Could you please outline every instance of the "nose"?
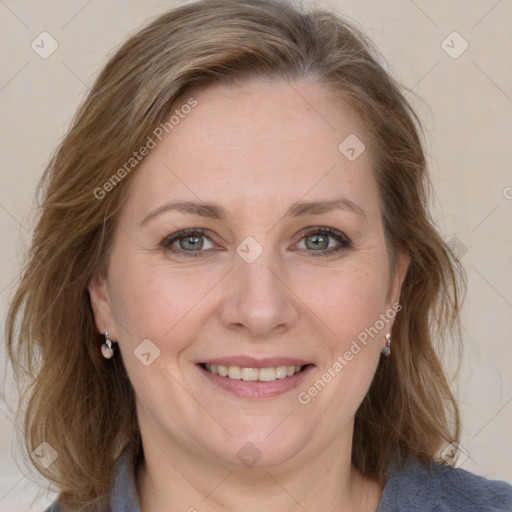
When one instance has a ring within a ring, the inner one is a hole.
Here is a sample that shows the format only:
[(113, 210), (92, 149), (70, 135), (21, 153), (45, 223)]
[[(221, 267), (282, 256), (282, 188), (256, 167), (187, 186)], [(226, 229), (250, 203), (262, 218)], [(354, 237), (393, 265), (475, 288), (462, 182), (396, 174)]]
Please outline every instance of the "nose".
[(285, 270), (274, 257), (271, 250), (264, 250), (262, 254), (250, 264), (236, 255), (234, 261), (234, 267), (227, 277), (228, 283), (225, 289), (225, 296), (220, 308), (220, 315), (221, 321), (225, 328), (235, 331), (239, 334), (257, 339), (269, 338), (287, 331), (296, 323), (299, 317), (298, 300), (289, 284)]

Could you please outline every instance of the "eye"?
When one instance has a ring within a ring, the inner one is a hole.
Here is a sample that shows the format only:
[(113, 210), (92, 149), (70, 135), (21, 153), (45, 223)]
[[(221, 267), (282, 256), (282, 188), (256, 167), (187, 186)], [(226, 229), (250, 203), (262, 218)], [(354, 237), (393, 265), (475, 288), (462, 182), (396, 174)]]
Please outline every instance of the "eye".
[[(323, 227), (322, 228), (316, 227), (314, 228), (309, 228), (301, 233), (303, 237), (300, 241), (304, 240), (304, 246), (308, 249), (314, 249), (309, 251), (313, 257), (324, 256), (329, 256), (352, 247), (351, 241), (342, 233), (331, 228)], [(330, 243), (331, 238), (338, 242), (338, 246), (332, 247)]]
[[(342, 233), (331, 228), (323, 227), (312, 227), (301, 232), (302, 238), (306, 250), (312, 257), (325, 256), (329, 256), (352, 247), (350, 240)], [(186, 257), (199, 257), (201, 252), (206, 252), (215, 248), (215, 245), (205, 233), (205, 230), (198, 228), (192, 228), (179, 231), (162, 240), (161, 246), (174, 253), (182, 255)], [(335, 240), (339, 245), (332, 247), (331, 245), (331, 240)]]
[[(197, 228), (193, 228), (180, 231), (163, 240), (161, 245), (172, 252), (179, 253), (188, 257), (196, 257), (200, 255), (196, 254), (202, 250), (214, 249), (214, 243), (206, 236), (204, 230)], [(207, 240), (206, 245), (204, 240)]]

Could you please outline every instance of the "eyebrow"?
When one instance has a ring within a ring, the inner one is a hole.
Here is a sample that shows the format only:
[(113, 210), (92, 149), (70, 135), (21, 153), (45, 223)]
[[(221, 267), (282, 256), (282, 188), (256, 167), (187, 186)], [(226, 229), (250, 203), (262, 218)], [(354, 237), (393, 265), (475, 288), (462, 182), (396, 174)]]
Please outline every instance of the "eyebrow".
[[(199, 216), (216, 220), (226, 221), (229, 216), (228, 211), (223, 207), (215, 203), (209, 203), (189, 201), (173, 202), (164, 204), (148, 214), (143, 220), (140, 225), (145, 225), (153, 219), (165, 212), (172, 211), (176, 211), (187, 214)], [(348, 211), (360, 215), (366, 219), (366, 214), (360, 207), (351, 201), (345, 198), (326, 201), (305, 201), (293, 203), (286, 212), (284, 217), (295, 217), (320, 214), (338, 210)]]

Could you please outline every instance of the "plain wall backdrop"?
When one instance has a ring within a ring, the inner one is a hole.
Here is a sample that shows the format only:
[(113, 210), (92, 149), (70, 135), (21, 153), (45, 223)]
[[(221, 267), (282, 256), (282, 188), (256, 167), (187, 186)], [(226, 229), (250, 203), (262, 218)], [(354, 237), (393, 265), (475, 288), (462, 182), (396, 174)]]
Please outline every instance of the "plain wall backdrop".
[[(508, 0), (413, 0), (361, 1), (319, 0), (315, 4), (333, 9), (359, 25), (374, 41), (386, 59), (388, 69), (411, 91), (407, 94), (423, 121), (428, 137), (427, 148), (436, 197), (433, 209), (439, 230), (460, 257), (468, 276), (468, 292), (463, 310), (464, 345), (460, 370), (454, 385), (461, 408), (463, 425), (461, 468), (489, 477), (512, 482), (512, 466), (508, 460), (512, 449), (512, 206), (512, 1)], [(0, 168), (0, 224), (1, 228), (0, 303), (3, 330), (8, 301), (13, 291), (36, 215), (35, 190), (45, 166), (63, 136), (78, 105), (113, 48), (141, 26), (143, 22), (179, 4), (172, 1), (112, 0), (31, 1), (0, 0), (1, 53), (0, 90), (2, 161)], [(17, 441), (21, 432), (11, 411), (17, 400), (9, 370), (0, 406), (0, 511), (42, 511), (55, 496), (39, 492), (36, 474), (23, 463), (22, 448)], [(456, 361), (447, 354), (447, 367), (453, 369)], [(5, 348), (3, 342), (0, 354), (4, 373)], [(55, 333), (65, 340), (67, 333)]]

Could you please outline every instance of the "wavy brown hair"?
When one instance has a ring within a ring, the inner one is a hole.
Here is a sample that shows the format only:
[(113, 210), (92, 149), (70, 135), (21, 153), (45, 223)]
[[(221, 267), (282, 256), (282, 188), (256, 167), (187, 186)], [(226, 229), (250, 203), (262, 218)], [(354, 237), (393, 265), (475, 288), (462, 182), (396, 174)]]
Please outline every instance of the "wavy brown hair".
[(73, 120), (72, 126), (49, 163), (40, 184), (40, 212), (21, 277), (10, 306), (6, 325), (9, 354), (24, 394), (24, 429), (28, 453), (45, 440), (57, 451), (58, 457), (48, 469), (36, 466), (60, 491), (59, 503), (63, 510), (90, 510), (107, 502), (114, 463), (123, 449), (130, 447), (141, 457), (141, 440), (135, 412), (134, 394), (119, 354), (112, 361), (103, 360), (88, 293), (90, 279), (105, 272), (110, 245), (130, 175), (100, 199), (94, 194), (140, 147), (192, 87), (219, 83), (230, 85), (255, 77), (280, 77), (290, 83), (302, 79), (320, 83), (340, 93), (340, 102), (354, 109), (366, 126), (373, 173), (377, 182), (387, 242), (395, 260), (399, 249), (411, 257), (400, 300), (403, 307), (393, 326), (393, 354), (379, 363), (373, 382), (355, 417), (352, 462), (363, 473), (383, 481), (392, 462), (437, 460), (443, 443), (459, 440), (459, 413), (437, 351), (453, 332), (461, 332), (458, 318), (465, 281), (463, 270), (438, 232), (429, 212), (430, 183), (426, 168), (420, 124), (398, 83), (385, 70), (378, 52), (359, 30), (329, 10), (309, 9), (279, 0), (205, 0), (175, 8), (157, 18), (125, 41), (102, 70)]

